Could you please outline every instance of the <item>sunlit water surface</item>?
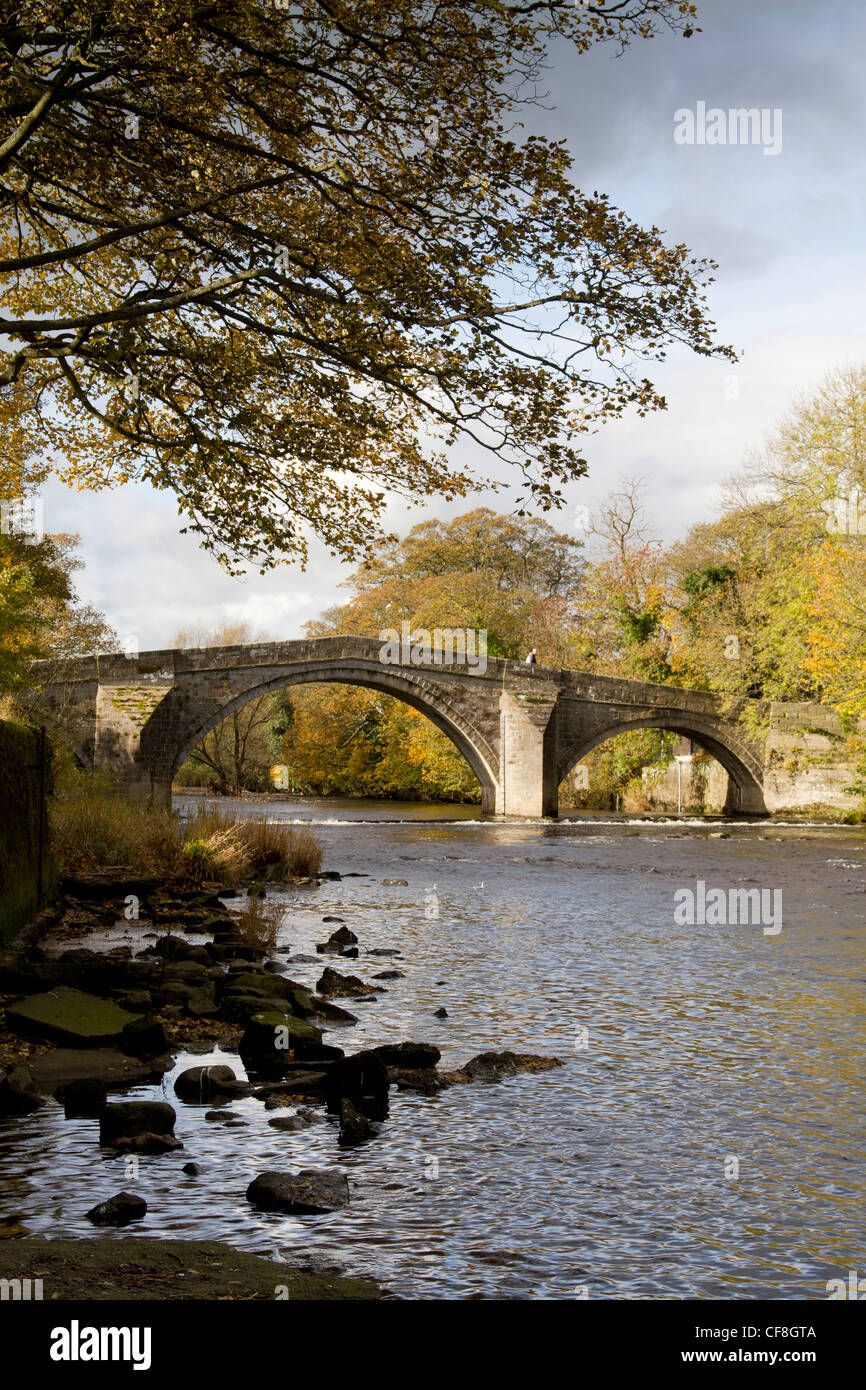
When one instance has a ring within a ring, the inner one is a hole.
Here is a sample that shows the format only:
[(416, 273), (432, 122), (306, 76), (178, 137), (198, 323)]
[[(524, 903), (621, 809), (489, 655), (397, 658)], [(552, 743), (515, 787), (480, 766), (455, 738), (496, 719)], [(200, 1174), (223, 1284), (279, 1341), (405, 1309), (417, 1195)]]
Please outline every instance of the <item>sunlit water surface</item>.
[[(136, 1189), (149, 1203), (140, 1233), (224, 1240), (253, 1251), (374, 1276), (400, 1298), (825, 1299), (827, 1279), (866, 1268), (863, 1049), (864, 1030), (866, 837), (859, 829), (745, 823), (720, 825), (604, 817), (557, 823), (481, 823), (475, 809), (332, 801), (268, 805), (273, 818), (314, 822), (327, 868), (370, 875), (287, 891), (280, 946), (309, 954), (330, 932), (323, 915), (342, 916), (360, 938), (361, 958), (344, 966), (365, 979), (394, 966), (405, 972), (376, 1002), (349, 1002), (361, 1023), (326, 1035), (345, 1049), (408, 1039), (436, 1042), (449, 1066), (489, 1049), (557, 1054), (565, 1066), (549, 1073), (454, 1088), (433, 1099), (392, 1092), (390, 1116), (376, 1140), (347, 1152), (329, 1118), (298, 1134), (275, 1131), (261, 1102), (249, 1098), (231, 1106), (246, 1125), (226, 1129), (172, 1094), (176, 1072), (203, 1061), (226, 1061), (244, 1074), (235, 1054), (182, 1055), (160, 1086), (139, 1087), (129, 1094), (174, 1103), (183, 1151), (141, 1161)], [(95, 1120), (66, 1121), (53, 1101), (36, 1115), (0, 1124), (0, 1201), (35, 1234), (93, 1236), (85, 1211), (130, 1183), (122, 1160), (99, 1151)], [(256, 1213), (245, 1200), (246, 1185), (261, 1170), (336, 1167), (349, 1175), (352, 1204), (333, 1216), (300, 1218)], [(702, 879), (711, 886), (781, 889), (784, 929), (774, 936), (755, 925), (685, 926), (674, 922), (674, 893)], [(314, 984), (326, 961), (288, 966), (291, 977)], [(375, 947), (399, 949), (400, 958), (365, 957)], [(134, 941), (135, 924), (123, 924), (115, 939)], [(197, 1178), (181, 1173), (190, 1159), (202, 1166)]]

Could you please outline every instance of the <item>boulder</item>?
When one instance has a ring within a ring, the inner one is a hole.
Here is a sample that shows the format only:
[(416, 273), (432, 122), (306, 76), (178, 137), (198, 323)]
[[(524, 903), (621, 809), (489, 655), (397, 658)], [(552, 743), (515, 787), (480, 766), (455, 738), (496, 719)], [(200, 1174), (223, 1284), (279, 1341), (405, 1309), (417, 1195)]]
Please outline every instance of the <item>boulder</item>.
[(396, 1086), (399, 1091), (410, 1091), (429, 1096), (435, 1095), (449, 1084), (449, 1081), (433, 1068), (405, 1069), (389, 1068), (388, 1072), (389, 1078)]
[(72, 1081), (58, 1088), (58, 1099), (62, 1100), (65, 1118), (95, 1118), (99, 1116), (107, 1101), (107, 1089), (105, 1083), (95, 1078)]
[(405, 1042), (398, 1044), (389, 1044), (376, 1047), (371, 1050), (388, 1068), (413, 1069), (424, 1069), (435, 1067), (441, 1057), (440, 1048), (428, 1043)]
[(382, 881), (382, 886), (408, 886), (408, 881), (400, 878), (394, 878), (392, 879), (387, 879)]
[(315, 1122), (318, 1117), (311, 1111), (304, 1109), (300, 1109), (293, 1114), (276, 1116), (268, 1121), (269, 1126), (284, 1132), (296, 1132), (307, 1128)]
[(441, 1007), (435, 1011), (433, 1016), (439, 1019), (444, 1019), (449, 1017), (447, 1010), (443, 1007)]
[(227, 1088), (225, 1083), (229, 1083), (228, 1093), (237, 1082), (237, 1078), (233, 1069), (225, 1065), (216, 1064), (208, 1066), (199, 1066), (186, 1069), (175, 1079), (174, 1090), (178, 1097), (189, 1102), (207, 1103), (215, 1096), (226, 1093)]
[(340, 947), (344, 947), (356, 945), (358, 941), (358, 937), (347, 927), (343, 925), (330, 935), (328, 939), (328, 944)]
[(157, 1155), (178, 1149), (183, 1148), (182, 1142), (173, 1136), (148, 1132), (132, 1136), (122, 1137), (112, 1141), (111, 1147), (118, 1153), (140, 1153), (150, 1155)]
[(346, 1026), (355, 1024), (359, 1021), (355, 1015), (327, 1000), (311, 996), (314, 1016), (323, 1020), (330, 1026)]
[(70, 1086), (79, 1083), (100, 1085), (106, 1088), (120, 1088), (145, 1082), (156, 1074), (169, 1070), (173, 1065), (173, 1059), (166, 1055), (145, 1060), (133, 1057), (114, 1049), (86, 1049), (58, 1048), (32, 1058), (28, 1062), (36, 1085), (41, 1092), (62, 1097)]
[(255, 1178), (246, 1191), (247, 1200), (259, 1210), (300, 1214), (327, 1214), (346, 1206), (350, 1200), (348, 1182), (344, 1174), (331, 1171), (303, 1170), (295, 1174), (267, 1171)]
[(189, 1176), (196, 1176), (200, 1174), (201, 1170), (200, 1166), (194, 1162), (189, 1162), (185, 1164), (184, 1163), (182, 1171)]
[(125, 1026), (121, 1034), (120, 1043), (122, 1050), (140, 1058), (151, 1058), (164, 1055), (168, 1050), (169, 1044), (162, 1024), (154, 1019), (140, 1017)]
[(15, 1001), (6, 1007), (6, 1022), (10, 1030), (24, 1037), (62, 1044), (73, 1047), (104, 1046), (119, 1042), (126, 1026), (137, 1018), (113, 1002), (64, 986), (60, 986), (52, 990)]
[(100, 1116), (99, 1143), (105, 1145), (142, 1135), (157, 1135), (165, 1137), (173, 1134), (177, 1114), (170, 1104), (163, 1102), (139, 1101), (127, 1101), (106, 1105)]
[(478, 1081), (493, 1083), (500, 1081), (503, 1077), (515, 1075), (522, 1072), (541, 1072), (564, 1065), (560, 1059), (532, 1054), (519, 1054), (509, 1051), (481, 1053), (472, 1059), (456, 1072), (449, 1074), (450, 1079), (456, 1081)]
[(378, 993), (375, 986), (367, 985), (358, 977), (350, 975), (342, 975), (334, 969), (326, 967), (316, 986), (319, 993), (331, 996), (343, 997), (374, 996)]
[(320, 1029), (308, 1021), (281, 1012), (269, 1011), (251, 1015), (239, 1045), (239, 1055), (259, 1068), (271, 1066), (281, 1070), (285, 1064), (293, 1058), (314, 1060), (334, 1054), (341, 1055), (337, 1049), (327, 1049), (323, 1043)]
[(340, 1122), (339, 1144), (344, 1147), (353, 1146), (375, 1137), (376, 1131), (368, 1119), (357, 1111), (349, 1098), (344, 1096), (341, 1100), (339, 1112)]
[(11, 1115), (20, 1115), (31, 1113), (44, 1104), (44, 1098), (35, 1083), (30, 1066), (18, 1065), (6, 1071), (0, 1070), (0, 1116)]
[(384, 1119), (388, 1111), (389, 1078), (385, 1065), (373, 1051), (362, 1051), (335, 1063), (329, 1068), (325, 1088), (326, 1104), (329, 1112), (339, 1114), (342, 1100), (347, 1097), (359, 1113), (373, 1119)]
[(181, 937), (173, 935), (167, 935), (157, 939), (150, 949), (167, 961), (178, 962), (188, 962), (199, 963), (206, 966), (211, 963), (211, 956), (209, 948), (193, 945)]
[(86, 1213), (86, 1218), (97, 1225), (123, 1226), (143, 1217), (147, 1211), (147, 1203), (142, 1197), (125, 1192), (121, 1192), (94, 1207)]
[(402, 978), (405, 978), (405, 973), (398, 970), (386, 970), (376, 974), (373, 978), (379, 980), (390, 980)]

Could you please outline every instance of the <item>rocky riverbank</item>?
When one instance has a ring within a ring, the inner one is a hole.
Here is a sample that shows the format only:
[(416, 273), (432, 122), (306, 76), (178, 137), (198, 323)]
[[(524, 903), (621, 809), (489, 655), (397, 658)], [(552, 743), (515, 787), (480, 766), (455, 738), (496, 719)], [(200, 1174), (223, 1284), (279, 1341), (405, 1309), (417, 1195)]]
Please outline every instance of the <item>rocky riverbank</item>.
[[(61, 1104), (65, 1117), (92, 1119), (95, 1164), (101, 1152), (128, 1155), (149, 1163), (184, 1146), (175, 1133), (176, 1110), (170, 1102), (122, 1097), (129, 1087), (160, 1078), (174, 1068), (177, 1051), (236, 1053), (242, 1065), (189, 1066), (174, 1079), (174, 1095), (185, 1105), (201, 1106), (215, 1129), (244, 1123), (232, 1112), (232, 1101), (249, 1098), (262, 1102), (274, 1129), (295, 1133), (329, 1118), (339, 1150), (373, 1142), (388, 1119), (391, 1088), (432, 1098), (448, 1087), (496, 1082), (513, 1074), (553, 1069), (559, 1060), (507, 1051), (483, 1053), (459, 1067), (440, 1068), (440, 1050), (430, 1042), (410, 1040), (348, 1052), (337, 1044), (358, 1021), (350, 1009), (353, 1000), (375, 1003), (389, 980), (401, 978), (398, 946), (368, 949), (341, 918), (324, 917), (315, 956), (293, 958), (323, 966), (314, 989), (287, 976), (293, 957), (261, 929), (267, 918), (245, 892), (217, 888), (175, 891), (158, 882), (101, 877), (66, 882), (61, 900), (26, 931), (0, 961), (0, 1114), (6, 1123), (23, 1125), (46, 1104)], [(287, 1166), (261, 1173), (244, 1187), (250, 1209), (307, 1216), (337, 1212), (351, 1201), (350, 1183), (340, 1169)], [(144, 1199), (124, 1189), (86, 1213), (93, 1226), (132, 1227), (148, 1211)], [(26, 1213), (5, 1213), (10, 1246), (41, 1258), (38, 1242), (24, 1241)], [(147, 1239), (148, 1259), (156, 1262), (153, 1287), (157, 1289), (164, 1258), (150, 1247), (176, 1244)], [(376, 1294), (338, 1291), (308, 1294), (304, 1297), (368, 1297)], [(119, 926), (134, 944), (111, 944)], [(191, 1153), (183, 1171), (193, 1177), (199, 1170)], [(96, 1261), (100, 1241), (84, 1241)], [(321, 878), (297, 885), (314, 889)], [(49, 1243), (58, 1259), (61, 1244)]]

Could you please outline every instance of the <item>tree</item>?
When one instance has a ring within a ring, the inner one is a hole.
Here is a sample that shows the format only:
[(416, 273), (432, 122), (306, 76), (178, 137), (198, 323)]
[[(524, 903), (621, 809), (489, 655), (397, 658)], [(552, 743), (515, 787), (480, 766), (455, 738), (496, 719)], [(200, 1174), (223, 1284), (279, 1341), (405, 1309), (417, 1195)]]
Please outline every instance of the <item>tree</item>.
[(713, 265), (632, 222), (602, 195), (578, 192), (563, 143), (520, 134), (518, 116), (536, 97), (549, 40), (564, 37), (581, 53), (597, 42), (630, 43), (666, 25), (689, 36), (696, 6), (684, 0), (600, 0), (590, 8), (565, 0), (429, 5), (418, 0), (215, 0), (203, 6), (188, 0), (18, 0), (0, 16), (0, 172), (5, 219), (0, 247), (3, 293), (0, 417), (20, 453), (11, 468), (25, 476), (50, 466), (80, 487), (103, 487), (137, 478), (174, 491), (189, 527), (228, 569), (305, 556), (310, 531), (342, 558), (357, 559), (376, 539), (387, 493), (455, 498), (487, 480), (450, 461), (447, 448), (461, 437), (516, 470), (525, 505), (556, 506), (562, 485), (586, 472), (580, 436), (633, 406), (642, 414), (665, 405), (642, 366), (682, 342), (701, 355), (732, 352), (716, 345), (703, 294)]
[(866, 710), (866, 675), (862, 655), (865, 627), (862, 595), (866, 563), (866, 368), (848, 367), (829, 375), (811, 396), (798, 401), (765, 446), (728, 485), (723, 513), (715, 522), (702, 524), (668, 552), (672, 589), (673, 667), (680, 682), (767, 699), (826, 699), (847, 716)]
[[(32, 660), (57, 661), (119, 646), (117, 637), (104, 618), (89, 605), (80, 603), (71, 576), (81, 563), (77, 555), (77, 536), (48, 534), (38, 538), (13, 533), (0, 535), (0, 693), (15, 697), (18, 712), (26, 717), (32, 710), (27, 690), (33, 683)], [(41, 679), (51, 681), (50, 666)]]

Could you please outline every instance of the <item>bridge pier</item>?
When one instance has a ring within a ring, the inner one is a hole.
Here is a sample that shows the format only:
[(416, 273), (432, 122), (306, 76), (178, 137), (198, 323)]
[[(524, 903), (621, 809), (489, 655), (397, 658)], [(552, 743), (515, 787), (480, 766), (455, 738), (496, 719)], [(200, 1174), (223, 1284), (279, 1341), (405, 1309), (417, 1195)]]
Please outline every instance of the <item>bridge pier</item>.
[(531, 688), (514, 694), (503, 690), (500, 701), (500, 764), (496, 810), (498, 814), (526, 818), (555, 817), (558, 813), (558, 779), (556, 775), (556, 713), (558, 692), (545, 692)]

